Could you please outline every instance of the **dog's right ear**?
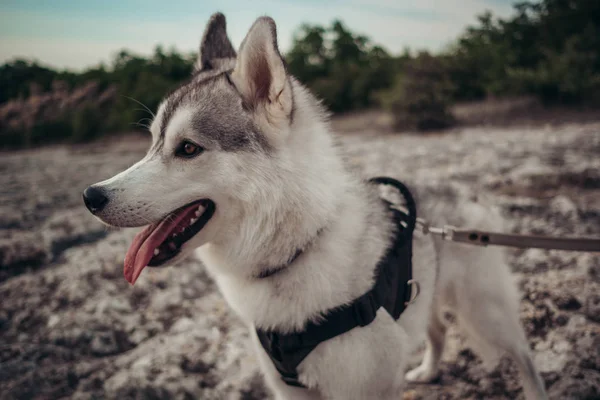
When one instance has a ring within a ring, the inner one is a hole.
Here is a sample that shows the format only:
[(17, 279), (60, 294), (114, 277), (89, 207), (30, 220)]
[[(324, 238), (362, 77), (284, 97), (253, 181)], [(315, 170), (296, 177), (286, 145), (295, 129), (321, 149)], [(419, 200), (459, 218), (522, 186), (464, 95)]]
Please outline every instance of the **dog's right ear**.
[(258, 124), (265, 130), (272, 130), (280, 133), (275, 136), (283, 137), (282, 133), (292, 120), (293, 101), (292, 88), (290, 78), (287, 73), (284, 61), (278, 49), (275, 21), (268, 17), (261, 17), (256, 20), (241, 45), (234, 70), (231, 75), (231, 79), (242, 96), (244, 107), (253, 112), (255, 116), (259, 117)]
[(236, 57), (236, 53), (227, 35), (226, 28), (226, 23), (225, 16), (221, 13), (214, 13), (211, 17), (205, 29), (200, 46), (200, 50), (196, 64), (196, 70), (206, 70), (214, 68), (213, 64), (220, 59), (228, 59)]

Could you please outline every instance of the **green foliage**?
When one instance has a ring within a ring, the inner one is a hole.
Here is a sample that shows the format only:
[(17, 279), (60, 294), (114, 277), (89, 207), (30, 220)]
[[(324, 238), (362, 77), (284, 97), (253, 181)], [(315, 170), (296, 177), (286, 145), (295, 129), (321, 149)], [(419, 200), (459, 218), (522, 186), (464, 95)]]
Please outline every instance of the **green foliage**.
[(448, 70), (443, 58), (432, 56), (424, 51), (405, 65), (403, 74), (399, 74), (392, 89), (381, 94), (382, 103), (393, 113), (395, 128), (400, 129), (416, 129), (422, 131), (447, 128), (454, 123), (454, 119), (449, 111), (453, 86), (449, 78)]
[(33, 63), (22, 60), (17, 60), (0, 66), (0, 104), (15, 98), (25, 98), (32, 94), (31, 91), (32, 87), (37, 87), (42, 93), (50, 90), (53, 82), (57, 79), (72, 79), (74, 74), (65, 72), (61, 73), (39, 65), (33, 61)]
[(30, 127), (26, 128), (11, 128), (0, 131), (0, 147), (3, 149), (12, 149), (37, 146), (51, 144), (63, 141), (71, 137), (72, 133), (71, 119), (67, 116), (63, 116), (55, 120), (36, 123)]
[(89, 82), (96, 82), (101, 90), (115, 86), (117, 95), (107, 104), (84, 103), (79, 108), (66, 110), (52, 120), (38, 121), (33, 127), (7, 128), (0, 132), (0, 144), (4, 147), (15, 147), (32, 146), (64, 140), (79, 142), (90, 140), (107, 131), (127, 131), (147, 125), (152, 115), (137, 102), (142, 103), (151, 110), (156, 110), (162, 98), (184, 80), (191, 77), (195, 55), (182, 55), (173, 50), (166, 52), (158, 46), (151, 58), (145, 58), (137, 56), (125, 51), (118, 53), (110, 67), (101, 66), (87, 70), (80, 74), (65, 72), (57, 72), (30, 62), (18, 60), (0, 67), (0, 104), (14, 98), (25, 98), (31, 95), (30, 88), (35, 86), (42, 92), (50, 91), (54, 82), (65, 82), (67, 89), (78, 87)]
[(577, 103), (600, 104), (600, 0), (541, 0), (536, 2), (516, 3), (514, 16), (504, 19), (494, 18), (490, 12), (480, 15), (475, 25), (468, 27), (453, 45), (437, 56), (419, 55), (413, 58), (407, 49), (402, 56), (394, 58), (362, 36), (351, 33), (339, 22), (334, 22), (330, 28), (304, 25), (295, 38), (293, 47), (287, 57), (290, 71), (319, 95), (333, 111), (343, 111), (367, 107), (377, 103), (378, 99), (393, 112), (397, 125), (424, 129), (449, 125), (453, 122), (448, 110), (449, 104), (456, 101), (477, 100), (490, 96), (535, 95), (545, 103)]
[(70, 117), (66, 115), (56, 120), (48, 122), (37, 123), (32, 127), (24, 132), (25, 136), (25, 143), (26, 147), (37, 146), (44, 144), (51, 144), (59, 142), (71, 137), (72, 135), (72, 126)]
[(102, 128), (102, 122), (99, 110), (91, 106), (87, 106), (82, 109), (74, 112), (70, 119), (71, 125), (70, 139), (74, 142), (83, 142), (91, 140), (97, 137)]
[(534, 94), (546, 103), (597, 103), (600, 99), (600, 2), (595, 0), (543, 0), (539, 2), (525, 2), (515, 5), (515, 15), (508, 19), (493, 19), (490, 13), (480, 16), (478, 25), (469, 28), (449, 51), (451, 76), (455, 86), (454, 98), (458, 100), (482, 98), (489, 94), (496, 95)]
[[(434, 56), (424, 53), (414, 55), (407, 49), (399, 57), (393, 57), (366, 37), (352, 32), (338, 20), (328, 26), (304, 25), (296, 32), (291, 50), (285, 55), (289, 71), (318, 95), (333, 112), (343, 112), (382, 104), (393, 112), (397, 126), (421, 129), (441, 128), (452, 124), (453, 120), (448, 110), (451, 102), (482, 99), (490, 95), (496, 96), (534, 94), (545, 103), (600, 104), (600, 0), (540, 0), (515, 4), (515, 15), (505, 19), (497, 19), (489, 13), (482, 14), (446, 51)], [(108, 104), (96, 104), (91, 100), (63, 112), (50, 120), (24, 124), (28, 128), (0, 128), (0, 146), (19, 147), (60, 140), (83, 141), (92, 139), (105, 132), (137, 129), (148, 124), (152, 116), (136, 100), (155, 111), (163, 97), (191, 75), (195, 58), (193, 54), (184, 55), (157, 47), (152, 57), (144, 58), (125, 51), (120, 51), (109, 66), (102, 65), (79, 73), (55, 71), (31, 62), (19, 60), (0, 66), (0, 105), (11, 99), (26, 98), (36, 92), (48, 92), (59, 86), (70, 90), (94, 81), (101, 90), (116, 89)]]
[(122, 51), (117, 56), (113, 65), (113, 69), (107, 82), (117, 86), (119, 95), (108, 115), (108, 129), (115, 130), (131, 130), (138, 121), (151, 117), (147, 111), (133, 100), (134, 99), (142, 103), (150, 109), (155, 111), (163, 97), (184, 80), (191, 76), (195, 56), (191, 55), (186, 57), (172, 50), (166, 54), (161, 47), (157, 47), (152, 58), (147, 59)]
[(339, 112), (362, 108), (372, 105), (374, 101), (373, 95), (377, 90), (388, 87), (392, 84), (396, 70), (394, 59), (382, 48), (371, 43), (369, 39), (364, 36), (353, 34), (339, 21), (334, 21), (331, 26), (327, 28), (316, 26), (304, 25), (295, 36), (292, 48), (286, 57), (289, 71), (303, 83), (315, 92), (332, 111)]

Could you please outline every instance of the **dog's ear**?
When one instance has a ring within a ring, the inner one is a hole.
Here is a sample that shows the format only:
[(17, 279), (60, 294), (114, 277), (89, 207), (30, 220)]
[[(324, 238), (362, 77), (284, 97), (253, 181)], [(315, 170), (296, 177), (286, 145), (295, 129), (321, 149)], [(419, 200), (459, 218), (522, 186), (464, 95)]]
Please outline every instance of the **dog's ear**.
[(236, 58), (236, 53), (227, 35), (226, 28), (226, 23), (225, 16), (221, 13), (214, 13), (211, 17), (206, 27), (201, 41), (200, 48), (196, 65), (196, 70), (203, 70), (212, 69), (215, 62), (220, 59)]
[(278, 49), (275, 21), (268, 17), (260, 17), (251, 27), (240, 48), (235, 68), (231, 75), (231, 79), (240, 92), (246, 107), (253, 111), (266, 111), (267, 121), (274, 124), (291, 118), (293, 104), (291, 83), (285, 67), (284, 61)]

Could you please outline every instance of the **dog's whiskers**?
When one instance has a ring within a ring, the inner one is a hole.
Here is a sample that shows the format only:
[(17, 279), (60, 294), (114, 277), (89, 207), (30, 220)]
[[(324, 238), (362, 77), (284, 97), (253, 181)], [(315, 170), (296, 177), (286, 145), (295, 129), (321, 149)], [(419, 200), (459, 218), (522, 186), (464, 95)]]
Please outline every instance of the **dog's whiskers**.
[(131, 123), (130, 125), (142, 127), (148, 130), (150, 130), (150, 126), (148, 125), (142, 124), (138, 122), (136, 123)]
[(122, 95), (122, 96), (135, 102), (144, 107), (144, 110), (148, 112), (153, 118), (156, 118), (156, 116), (146, 105), (139, 101), (133, 98), (128, 96)]

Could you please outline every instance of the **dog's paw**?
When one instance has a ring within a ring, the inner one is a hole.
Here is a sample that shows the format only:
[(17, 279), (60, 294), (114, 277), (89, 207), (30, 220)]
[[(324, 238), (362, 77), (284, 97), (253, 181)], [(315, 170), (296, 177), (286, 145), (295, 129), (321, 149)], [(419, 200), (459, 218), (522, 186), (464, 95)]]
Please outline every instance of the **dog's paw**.
[(406, 373), (405, 377), (408, 382), (423, 383), (429, 383), (436, 379), (438, 374), (437, 370), (433, 368), (429, 368), (425, 365), (422, 364), (417, 367), (413, 369)]

